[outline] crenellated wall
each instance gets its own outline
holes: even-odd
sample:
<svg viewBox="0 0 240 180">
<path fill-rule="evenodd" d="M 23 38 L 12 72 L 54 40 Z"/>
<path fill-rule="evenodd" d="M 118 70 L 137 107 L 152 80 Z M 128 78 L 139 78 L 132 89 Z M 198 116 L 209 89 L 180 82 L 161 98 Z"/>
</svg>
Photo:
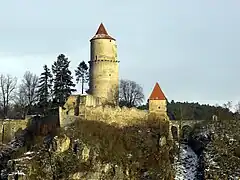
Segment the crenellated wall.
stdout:
<svg viewBox="0 0 240 180">
<path fill-rule="evenodd" d="M 0 120 L 0 144 L 2 143 L 6 143 L 10 141 L 15 135 L 15 133 L 26 128 L 28 123 L 28 122 L 27 118 L 26 120 Z"/>
</svg>

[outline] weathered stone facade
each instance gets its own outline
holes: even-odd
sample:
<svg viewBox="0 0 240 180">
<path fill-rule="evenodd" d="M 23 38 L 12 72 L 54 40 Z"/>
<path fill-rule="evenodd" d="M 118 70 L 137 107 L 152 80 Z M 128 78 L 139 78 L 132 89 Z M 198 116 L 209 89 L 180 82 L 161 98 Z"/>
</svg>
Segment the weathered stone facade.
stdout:
<svg viewBox="0 0 240 180">
<path fill-rule="evenodd" d="M 72 110 L 71 112 L 67 114 L 67 110 L 63 110 L 62 108 L 59 108 L 60 118 L 60 126 L 63 127 L 67 125 L 80 118 L 82 118 L 86 120 L 97 120 L 102 121 L 108 124 L 117 124 L 121 126 L 129 125 L 131 124 L 138 123 L 147 119 L 149 114 L 148 111 L 138 110 L 140 109 L 134 108 L 130 108 L 122 107 L 124 108 L 116 107 L 112 107 L 108 106 L 104 107 L 103 106 L 99 106 L 97 107 L 79 107 L 79 116 L 74 116 L 74 112 Z"/>
<path fill-rule="evenodd" d="M 0 120 L 0 144 L 2 143 L 6 143 L 12 139 L 15 135 L 16 132 L 24 129 L 27 127 L 28 121 L 27 119 L 23 120 Z"/>
<path fill-rule="evenodd" d="M 89 63 L 90 70 L 89 71 L 89 88 L 88 93 L 96 97 L 101 98 L 101 101 L 105 103 L 115 103 L 116 97 L 118 94 L 119 75 L 118 71 L 119 69 L 118 64 L 119 62 L 117 58 L 117 47 L 115 39 L 108 35 L 106 30 L 102 24 L 101 24 L 95 36 L 90 40 L 91 44 L 91 57 Z"/>
<path fill-rule="evenodd" d="M 160 87 L 158 83 L 156 83 L 151 94 L 149 98 L 149 112 L 151 113 L 155 113 L 159 115 L 160 116 L 166 117 L 167 115 L 167 101 L 165 96 Z"/>
<path fill-rule="evenodd" d="M 149 110 L 145 110 L 145 111 L 134 108 L 118 107 L 119 75 L 119 69 L 117 55 L 117 49 L 116 40 L 110 36 L 108 34 L 102 23 L 95 35 L 90 41 L 91 43 L 91 55 L 89 63 L 90 67 L 89 72 L 89 90 L 87 91 L 88 95 L 73 95 L 69 97 L 64 106 L 59 108 L 60 127 L 62 127 L 73 122 L 77 119 L 82 118 L 88 120 L 99 120 L 108 123 L 115 123 L 121 125 L 126 125 L 148 119 L 149 115 L 155 114 L 162 119 L 168 120 L 167 113 L 167 105 L 166 98 L 157 82 L 149 99 Z"/>
<path fill-rule="evenodd" d="M 162 115 L 166 115 L 167 109 L 167 104 L 166 100 L 149 100 L 149 111 L 155 113 L 161 114 Z"/>
</svg>

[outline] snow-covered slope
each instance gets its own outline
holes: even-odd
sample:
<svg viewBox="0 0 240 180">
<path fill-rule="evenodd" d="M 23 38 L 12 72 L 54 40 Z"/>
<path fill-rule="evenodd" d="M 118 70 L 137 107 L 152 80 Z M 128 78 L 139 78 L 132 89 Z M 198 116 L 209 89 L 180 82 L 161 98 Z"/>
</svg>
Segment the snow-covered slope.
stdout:
<svg viewBox="0 0 240 180">
<path fill-rule="evenodd" d="M 188 145 L 184 144 L 180 144 L 180 153 L 178 158 L 178 156 L 176 157 L 175 158 L 174 168 L 176 172 L 175 180 L 194 180 L 197 174 L 198 160 L 198 158 L 194 151 Z"/>
</svg>

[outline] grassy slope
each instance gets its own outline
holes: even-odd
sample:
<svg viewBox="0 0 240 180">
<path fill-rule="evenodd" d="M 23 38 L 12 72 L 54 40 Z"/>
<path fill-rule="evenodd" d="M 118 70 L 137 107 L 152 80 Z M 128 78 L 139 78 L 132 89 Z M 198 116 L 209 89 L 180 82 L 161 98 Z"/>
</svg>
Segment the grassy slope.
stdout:
<svg viewBox="0 0 240 180">
<path fill-rule="evenodd" d="M 136 125 L 121 127 L 111 125 L 98 121 L 93 121 L 79 120 L 66 129 L 61 129 L 59 136 L 65 134 L 71 138 L 71 142 L 78 139 L 83 143 L 90 147 L 90 154 L 97 154 L 96 158 L 90 155 L 88 162 L 81 162 L 78 156 L 74 155 L 71 148 L 66 152 L 56 155 L 52 163 L 55 164 L 55 174 L 58 174 L 58 178 L 65 178 L 69 175 L 78 172 L 89 172 L 94 171 L 93 167 L 98 163 L 108 163 L 122 167 L 122 169 L 126 169 L 126 167 L 131 170 L 128 177 L 132 177 L 134 179 L 138 179 L 147 170 L 152 177 L 160 179 L 171 179 L 172 175 L 172 162 L 174 153 L 172 149 L 171 141 L 167 141 L 166 145 L 162 147 L 159 146 L 159 137 L 168 136 L 168 123 L 157 120 L 152 120 Z M 42 166 L 36 161 L 45 161 L 42 163 L 47 163 L 47 154 L 44 154 L 44 158 L 42 157 L 35 158 L 35 176 L 37 171 L 42 171 L 38 173 L 46 178 L 51 177 L 44 169 L 40 168 Z M 112 171 L 105 179 L 112 179 L 114 175 Z M 32 176 L 33 179 L 37 179 L 36 177 Z"/>
</svg>

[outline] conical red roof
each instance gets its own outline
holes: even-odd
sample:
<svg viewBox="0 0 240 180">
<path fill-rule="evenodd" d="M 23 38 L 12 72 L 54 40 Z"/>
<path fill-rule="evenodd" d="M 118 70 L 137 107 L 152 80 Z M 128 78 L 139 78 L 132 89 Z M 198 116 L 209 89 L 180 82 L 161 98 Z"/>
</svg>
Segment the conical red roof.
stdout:
<svg viewBox="0 0 240 180">
<path fill-rule="evenodd" d="M 105 39 L 116 40 L 109 35 L 108 34 L 107 30 L 106 29 L 103 24 L 104 23 L 101 23 L 95 35 L 90 41 L 96 39 Z"/>
<path fill-rule="evenodd" d="M 108 35 L 108 34 L 103 24 L 101 23 L 95 35 L 101 34 Z"/>
<path fill-rule="evenodd" d="M 156 83 L 154 88 L 149 98 L 149 100 L 166 100 L 166 98 L 158 83 Z"/>
</svg>

